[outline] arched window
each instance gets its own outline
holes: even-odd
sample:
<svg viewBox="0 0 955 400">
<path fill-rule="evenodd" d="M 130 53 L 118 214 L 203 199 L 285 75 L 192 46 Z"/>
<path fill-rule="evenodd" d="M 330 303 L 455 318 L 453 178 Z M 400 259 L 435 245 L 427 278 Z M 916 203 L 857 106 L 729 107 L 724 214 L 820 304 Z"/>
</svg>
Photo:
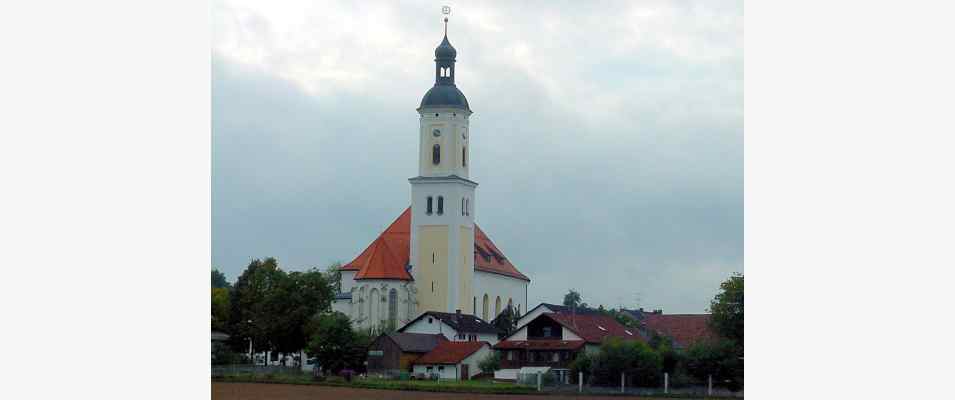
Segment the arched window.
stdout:
<svg viewBox="0 0 955 400">
<path fill-rule="evenodd" d="M 432 214 L 433 206 L 433 200 L 432 196 L 428 196 L 427 199 L 426 215 L 427 214 L 429 215 Z"/>
<path fill-rule="evenodd" d="M 440 145 L 438 144 L 434 144 L 432 154 L 433 164 L 436 165 L 440 164 Z"/>
<path fill-rule="evenodd" d="M 467 166 L 466 151 L 466 146 L 464 147 L 462 147 L 462 166 L 465 167 Z"/>
<path fill-rule="evenodd" d="M 365 299 L 365 288 L 363 287 L 359 289 L 359 298 L 358 302 L 359 302 L 358 306 L 359 310 L 359 318 L 363 318 L 365 314 L 365 307 L 363 303 L 364 303 L 368 300 Z"/>
<path fill-rule="evenodd" d="M 465 212 L 465 198 L 462 197 L 461 202 L 461 214 L 462 216 L 466 215 Z"/>
<path fill-rule="evenodd" d="M 483 313 L 482 315 L 484 320 L 486 321 L 488 320 L 489 304 L 489 296 L 485 293 L 483 300 Z"/>
<path fill-rule="evenodd" d="M 437 213 L 438 215 L 442 215 L 443 213 L 444 204 L 443 200 L 443 196 L 438 196 L 437 207 Z"/>
<path fill-rule="evenodd" d="M 476 295 L 474 298 L 473 296 L 472 314 L 476 316 Z"/>
<path fill-rule="evenodd" d="M 469 198 L 466 198 L 465 201 L 465 205 L 464 209 L 465 211 L 465 215 L 470 215 L 470 207 Z"/>
<path fill-rule="evenodd" d="M 393 328 L 396 327 L 397 313 L 397 290 L 393 287 L 389 292 L 388 302 L 389 310 L 389 317 L 388 315 L 389 323 L 389 328 Z"/>
<path fill-rule="evenodd" d="M 500 314 L 501 308 L 501 300 L 499 296 L 496 298 L 495 307 L 495 317 Z"/>
</svg>

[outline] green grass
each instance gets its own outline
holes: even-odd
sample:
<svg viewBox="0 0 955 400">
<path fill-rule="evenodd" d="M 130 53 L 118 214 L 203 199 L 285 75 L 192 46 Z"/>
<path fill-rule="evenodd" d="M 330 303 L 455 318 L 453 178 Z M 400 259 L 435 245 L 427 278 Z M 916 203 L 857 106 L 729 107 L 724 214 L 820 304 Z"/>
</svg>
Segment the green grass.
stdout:
<svg viewBox="0 0 955 400">
<path fill-rule="evenodd" d="M 489 380 L 473 380 L 469 381 L 433 380 L 391 380 L 372 378 L 353 378 L 351 382 L 346 382 L 340 377 L 330 377 L 324 381 L 319 382 L 313 381 L 309 374 L 285 374 L 281 373 L 267 374 L 237 373 L 214 378 L 215 381 L 230 382 L 273 383 L 332 386 L 340 386 L 373 389 L 421 391 L 436 392 L 482 393 L 493 394 L 527 394 L 538 393 L 534 387 L 509 383 L 494 382 Z"/>
</svg>

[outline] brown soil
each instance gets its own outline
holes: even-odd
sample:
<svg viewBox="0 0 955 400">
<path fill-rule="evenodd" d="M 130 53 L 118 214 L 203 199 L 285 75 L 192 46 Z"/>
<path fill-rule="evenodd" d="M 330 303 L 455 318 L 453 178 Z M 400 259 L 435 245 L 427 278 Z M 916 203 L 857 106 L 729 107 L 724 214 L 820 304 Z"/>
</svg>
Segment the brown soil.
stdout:
<svg viewBox="0 0 955 400">
<path fill-rule="evenodd" d="M 632 399 L 651 400 L 650 398 L 613 396 L 571 396 L 507 395 L 483 394 L 422 392 L 418 391 L 399 391 L 304 385 L 212 382 L 212 400 L 306 400 L 325 399 L 334 400 L 345 399 L 368 400 L 437 400 L 442 399 L 513 400 L 543 400 L 547 398 L 593 400 Z"/>
</svg>

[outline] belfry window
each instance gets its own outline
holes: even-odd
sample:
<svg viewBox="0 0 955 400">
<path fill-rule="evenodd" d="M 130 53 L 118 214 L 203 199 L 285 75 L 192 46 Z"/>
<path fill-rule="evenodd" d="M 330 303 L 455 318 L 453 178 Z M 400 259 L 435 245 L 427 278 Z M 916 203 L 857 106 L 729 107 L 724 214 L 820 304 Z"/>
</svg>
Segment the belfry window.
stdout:
<svg viewBox="0 0 955 400">
<path fill-rule="evenodd" d="M 434 165 L 436 165 L 440 164 L 440 145 L 436 143 L 433 147 L 432 156 L 432 160 Z"/>
<path fill-rule="evenodd" d="M 464 216 L 465 214 L 465 200 L 462 196 L 461 203 L 461 215 Z"/>
<path fill-rule="evenodd" d="M 426 214 L 430 215 L 431 213 L 432 215 L 433 205 L 433 198 L 430 196 L 428 196 L 427 199 Z"/>
<path fill-rule="evenodd" d="M 443 196 L 438 196 L 437 207 L 437 214 L 439 215 L 443 215 L 443 211 L 444 205 Z"/>
<path fill-rule="evenodd" d="M 466 146 L 464 147 L 462 147 L 462 166 L 465 167 L 467 166 L 466 151 Z"/>
</svg>

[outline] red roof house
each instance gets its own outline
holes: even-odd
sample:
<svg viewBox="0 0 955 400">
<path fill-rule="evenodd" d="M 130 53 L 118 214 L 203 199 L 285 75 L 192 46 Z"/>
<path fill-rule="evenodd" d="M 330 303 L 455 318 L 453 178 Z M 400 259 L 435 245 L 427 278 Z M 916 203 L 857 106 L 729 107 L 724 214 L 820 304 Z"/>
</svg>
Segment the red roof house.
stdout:
<svg viewBox="0 0 955 400">
<path fill-rule="evenodd" d="M 710 314 L 647 314 L 643 321 L 644 327 L 650 331 L 672 338 L 676 348 L 687 348 L 698 342 L 715 339 L 719 336 L 709 327 Z"/>
<path fill-rule="evenodd" d="M 429 377 L 435 374 L 444 379 L 458 379 L 467 380 L 481 372 L 477 364 L 492 352 L 490 346 L 487 342 L 464 342 L 442 341 L 434 349 L 414 361 L 414 372 L 417 377 Z"/>
</svg>

